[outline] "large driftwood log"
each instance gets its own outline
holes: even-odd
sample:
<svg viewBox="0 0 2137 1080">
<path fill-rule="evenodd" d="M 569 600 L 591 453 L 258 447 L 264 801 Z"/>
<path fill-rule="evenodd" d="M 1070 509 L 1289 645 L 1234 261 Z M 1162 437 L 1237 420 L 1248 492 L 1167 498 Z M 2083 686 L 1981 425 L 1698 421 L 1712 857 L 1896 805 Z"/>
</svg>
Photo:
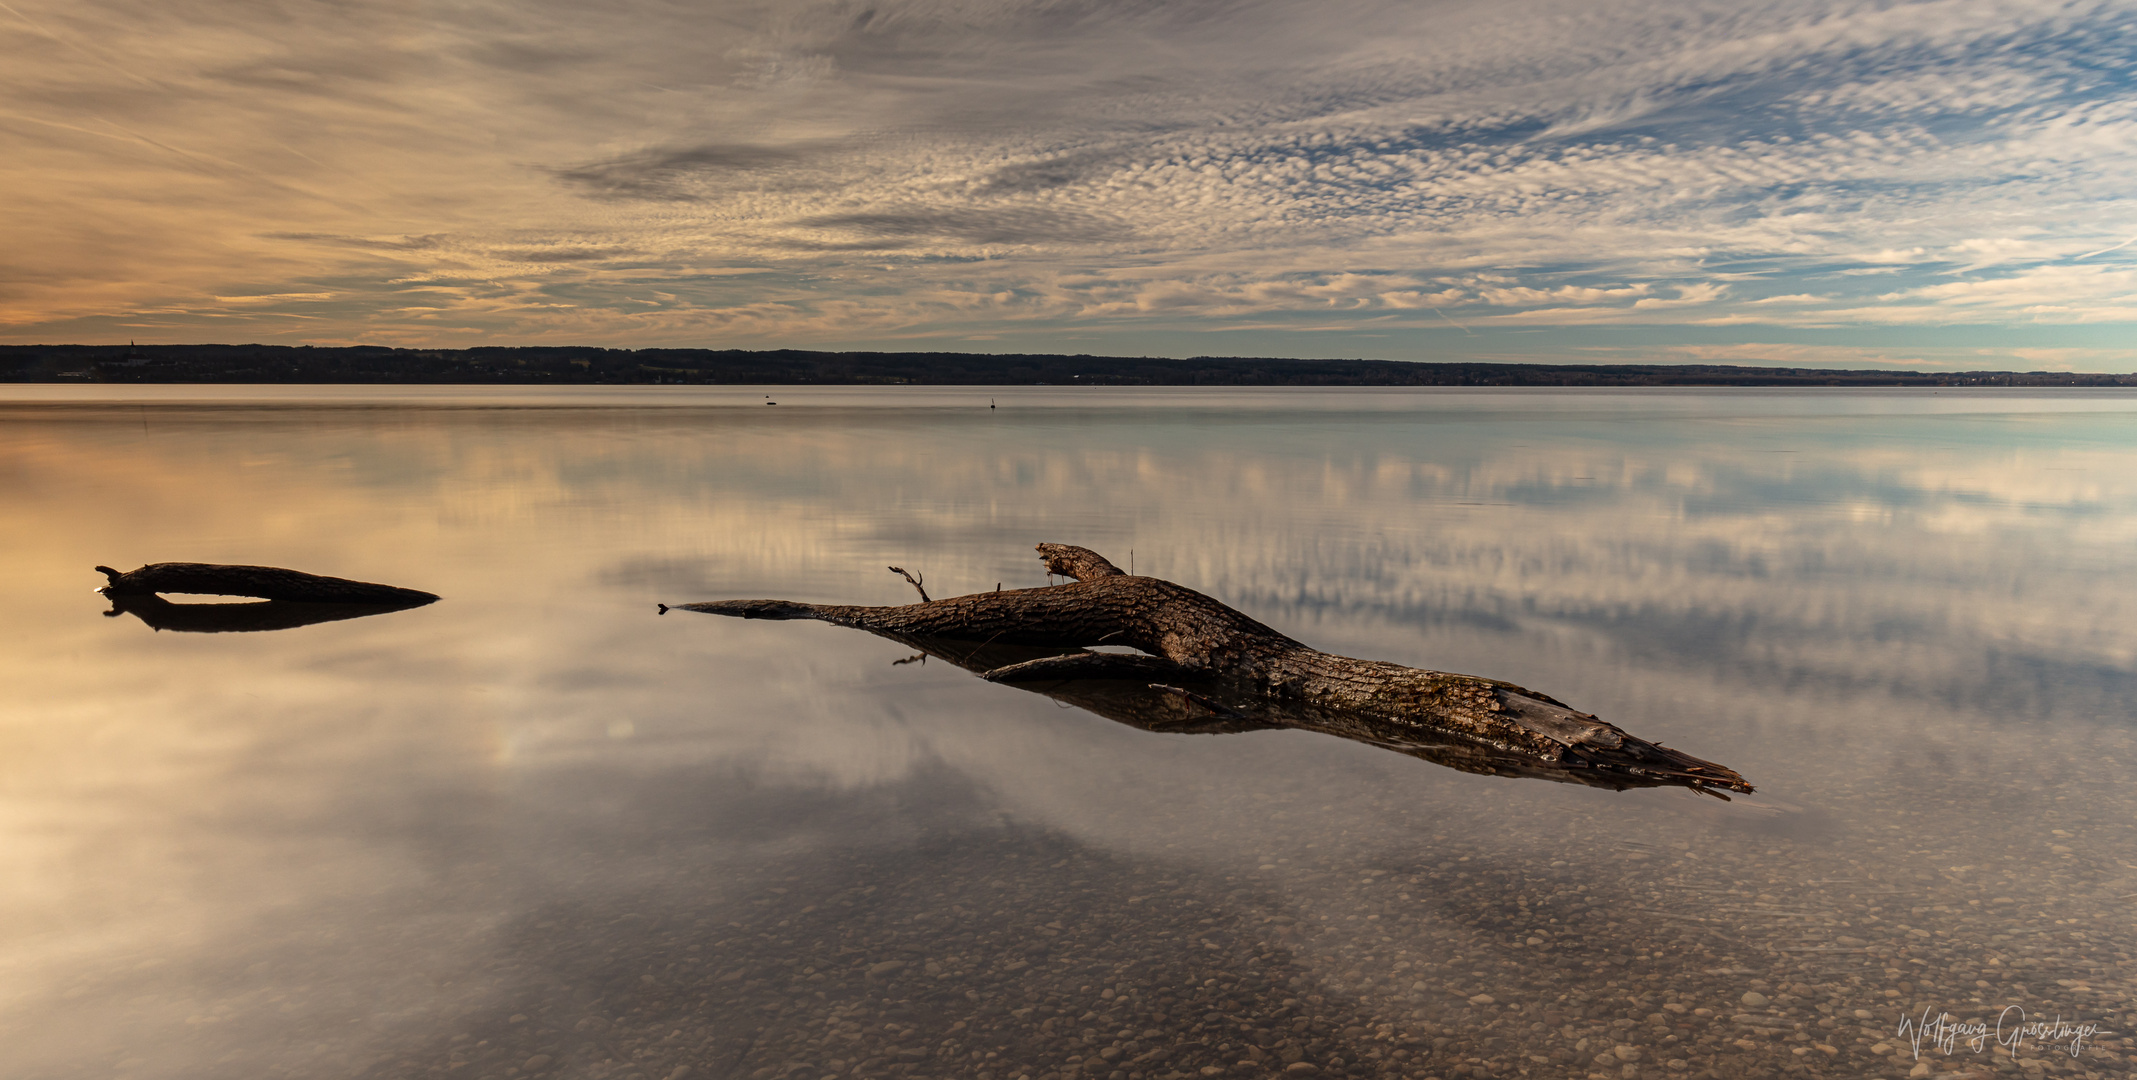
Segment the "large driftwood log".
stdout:
<svg viewBox="0 0 2137 1080">
<path fill-rule="evenodd" d="M 821 605 L 779 600 L 729 600 L 680 605 L 680 609 L 752 619 L 813 620 L 870 631 L 974 669 L 991 681 L 1022 685 L 1138 726 L 1167 727 L 1166 710 L 1199 713 L 1221 730 L 1300 726 L 1440 759 L 1465 744 L 1480 749 L 1471 771 L 1540 776 L 1610 787 L 1677 785 L 1708 793 L 1754 790 L 1737 772 L 1636 737 L 1544 694 L 1506 682 L 1334 655 L 1310 648 L 1205 595 L 1161 579 L 1127 575 L 1094 551 L 1069 545 L 1043 544 L 1037 548 L 1049 572 L 1075 580 L 1049 587 L 974 594 L 893 607 Z M 1094 645 L 1125 645 L 1148 655 L 1136 656 L 1084 651 Z M 1004 650 L 1037 651 L 1030 659 L 1013 660 Z"/>
<path fill-rule="evenodd" d="M 243 596 L 268 600 L 318 603 L 414 605 L 439 600 L 436 594 L 392 586 L 310 574 L 287 569 L 262 566 L 189 563 L 155 563 L 123 574 L 107 566 L 94 567 L 110 580 L 102 590 L 107 596 L 156 594 L 161 593 Z"/>
</svg>

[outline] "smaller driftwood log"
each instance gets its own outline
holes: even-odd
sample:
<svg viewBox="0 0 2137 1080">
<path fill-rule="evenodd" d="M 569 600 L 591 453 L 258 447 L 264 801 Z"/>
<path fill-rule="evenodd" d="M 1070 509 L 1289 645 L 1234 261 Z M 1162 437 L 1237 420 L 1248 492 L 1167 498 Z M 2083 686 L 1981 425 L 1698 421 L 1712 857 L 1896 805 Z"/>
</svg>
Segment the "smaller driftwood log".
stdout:
<svg viewBox="0 0 2137 1080">
<path fill-rule="evenodd" d="M 106 617 L 132 614 L 156 630 L 215 633 L 272 631 L 388 613 L 429 604 L 440 597 L 422 591 L 263 566 L 157 562 L 124 574 L 105 566 L 94 567 L 110 580 L 100 591 L 112 605 Z M 253 597 L 258 603 L 172 603 L 158 593 Z"/>
<path fill-rule="evenodd" d="M 173 562 L 149 564 L 124 574 L 106 566 L 94 567 L 110 580 L 102 590 L 106 595 L 191 594 L 253 597 L 265 600 L 349 604 L 416 604 L 439 600 L 436 594 L 392 586 L 310 574 L 277 567 Z"/>
<path fill-rule="evenodd" d="M 1037 548 L 1049 572 L 1074 580 L 1049 587 L 970 594 L 890 607 L 823 605 L 781 600 L 727 600 L 679 605 L 680 609 L 752 619 L 813 620 L 870 631 L 978 672 L 988 680 L 1030 689 L 1137 726 L 1174 730 L 1236 731 L 1300 727 L 1385 746 L 1469 771 L 1535 777 L 1605 787 L 1683 786 L 1708 794 L 1754 790 L 1736 771 L 1642 739 L 1540 692 L 1502 681 L 1328 654 L 1302 644 L 1201 593 L 1162 579 L 1128 575 L 1089 548 L 1041 543 Z M 1098 644 L 1135 647 L 1141 656 L 1087 651 Z"/>
</svg>

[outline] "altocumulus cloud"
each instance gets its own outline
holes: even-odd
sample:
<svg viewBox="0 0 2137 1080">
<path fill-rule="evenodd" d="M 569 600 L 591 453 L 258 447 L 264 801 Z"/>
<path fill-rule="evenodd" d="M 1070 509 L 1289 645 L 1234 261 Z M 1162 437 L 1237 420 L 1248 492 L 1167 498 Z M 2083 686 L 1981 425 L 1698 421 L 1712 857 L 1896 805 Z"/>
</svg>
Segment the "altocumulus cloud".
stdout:
<svg viewBox="0 0 2137 1080">
<path fill-rule="evenodd" d="M 2110 346 L 2137 319 L 2136 14 L 2125 5 L 2034 0 L 1712 3 L 1695 0 L 1337 0 L 1311 5 L 1236 0 L 918 0 L 569 4 L 556 0 L 364 9 L 304 0 L 9 0 L 0 6 L 6 232 L 0 331 L 8 340 L 254 340 L 889 346 L 994 341 L 1030 348 L 1389 355 L 1644 356 L 1936 364 L 2047 356 L 2058 366 L 2128 367 L 2137 354 Z"/>
</svg>

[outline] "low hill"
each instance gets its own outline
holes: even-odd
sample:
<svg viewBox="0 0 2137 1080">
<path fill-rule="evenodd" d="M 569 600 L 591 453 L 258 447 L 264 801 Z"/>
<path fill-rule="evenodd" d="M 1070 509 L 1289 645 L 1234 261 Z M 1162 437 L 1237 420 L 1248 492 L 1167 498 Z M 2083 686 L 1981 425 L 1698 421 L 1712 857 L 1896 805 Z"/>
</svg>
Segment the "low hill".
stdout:
<svg viewBox="0 0 2137 1080">
<path fill-rule="evenodd" d="M 1026 354 L 823 352 L 793 350 L 611 349 L 584 347 L 503 347 L 454 350 L 260 345 L 0 346 L 0 382 L 360 384 L 610 384 L 1286 386 L 2137 386 L 2137 375 L 1991 371 L 1947 372 L 1789 368 L 1730 365 L 1418 363 L 1363 359 L 1185 358 Z"/>
</svg>

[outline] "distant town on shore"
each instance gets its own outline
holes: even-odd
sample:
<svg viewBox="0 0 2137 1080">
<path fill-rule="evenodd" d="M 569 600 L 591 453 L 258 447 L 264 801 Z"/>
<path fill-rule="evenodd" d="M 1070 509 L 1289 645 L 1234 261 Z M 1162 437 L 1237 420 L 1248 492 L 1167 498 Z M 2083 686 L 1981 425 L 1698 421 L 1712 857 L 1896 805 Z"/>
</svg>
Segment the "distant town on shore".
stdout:
<svg viewBox="0 0 2137 1080">
<path fill-rule="evenodd" d="M 803 385 L 1368 386 L 1860 386 L 1917 387 L 2000 386 L 2051 387 L 2137 386 L 2137 374 L 1987 371 L 1846 370 L 1717 364 L 1540 364 L 1222 357 L 1186 358 L 936 352 L 757 351 L 671 348 L 523 347 L 408 349 L 372 346 L 324 347 L 271 345 L 0 346 L 0 382 L 36 383 Z"/>
</svg>

